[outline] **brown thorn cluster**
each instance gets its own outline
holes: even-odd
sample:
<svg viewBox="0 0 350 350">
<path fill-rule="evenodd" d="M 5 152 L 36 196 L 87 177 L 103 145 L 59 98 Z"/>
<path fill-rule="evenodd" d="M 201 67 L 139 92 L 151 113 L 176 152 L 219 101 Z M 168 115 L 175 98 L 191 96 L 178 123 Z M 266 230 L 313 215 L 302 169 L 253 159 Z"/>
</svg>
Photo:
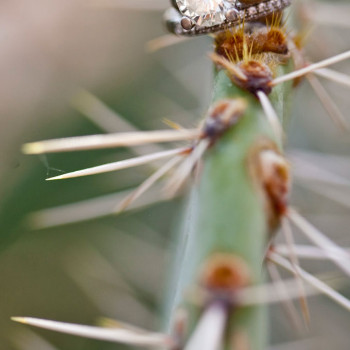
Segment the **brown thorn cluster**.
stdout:
<svg viewBox="0 0 350 350">
<path fill-rule="evenodd" d="M 215 40 L 215 53 L 211 55 L 212 60 L 220 67 L 226 69 L 231 80 L 241 88 L 248 91 L 256 96 L 258 91 L 262 91 L 267 95 L 272 91 L 271 83 L 273 79 L 273 72 L 277 64 L 283 63 L 289 56 L 289 47 L 290 39 L 286 33 L 286 29 L 282 23 L 282 14 L 274 14 L 270 19 L 265 18 L 266 24 L 256 23 L 243 24 L 238 27 L 216 35 Z"/>
<path fill-rule="evenodd" d="M 271 94 L 272 89 L 270 84 L 273 79 L 273 73 L 269 67 L 264 62 L 256 60 L 250 60 L 246 62 L 244 61 L 237 64 L 240 69 L 248 78 L 246 82 L 241 83 L 241 87 L 256 96 L 258 91 L 263 91 L 267 95 Z"/>
<path fill-rule="evenodd" d="M 247 103 L 245 99 L 236 98 L 238 99 L 226 99 L 220 100 L 214 104 L 212 108 L 210 109 L 204 122 L 200 129 L 199 137 L 194 139 L 192 147 L 189 150 L 189 154 L 183 162 L 178 167 L 169 180 L 165 190 L 169 199 L 173 197 L 184 184 L 194 169 L 201 169 L 196 165 L 200 164 L 200 161 L 206 150 L 210 147 L 231 127 L 237 124 L 246 111 Z"/>
<path fill-rule="evenodd" d="M 235 99 L 226 99 L 220 100 L 213 105 L 209 111 L 206 119 L 202 128 L 202 138 L 208 138 L 210 141 L 210 145 L 213 145 L 223 134 L 226 131 L 231 127 L 237 124 L 243 115 L 247 108 L 247 101 L 241 98 Z"/>
<path fill-rule="evenodd" d="M 271 83 L 273 79 L 273 74 L 271 70 L 268 65 L 261 61 L 256 60 L 252 60 L 242 61 L 236 64 L 234 64 L 225 58 L 215 53 L 210 56 L 214 63 L 223 68 L 227 70 L 229 78 L 231 79 L 234 84 L 256 96 L 258 91 L 262 91 L 268 95 L 272 91 Z"/>
<path fill-rule="evenodd" d="M 246 262 L 240 257 L 232 254 L 224 253 L 215 253 L 209 257 L 203 266 L 200 276 L 200 284 L 214 294 L 220 293 L 221 294 L 226 293 L 229 297 L 234 292 L 248 285 L 251 281 L 251 272 Z"/>
<path fill-rule="evenodd" d="M 253 55 L 265 53 L 273 53 L 283 55 L 288 54 L 288 39 L 284 29 L 280 27 L 277 20 L 273 20 L 272 24 L 269 26 L 258 23 L 253 23 L 230 30 L 218 34 L 215 38 L 215 52 L 228 59 L 238 61 L 244 59 L 245 55 L 245 46 L 249 48 L 249 52 Z"/>
<path fill-rule="evenodd" d="M 275 145 L 272 141 L 265 139 L 258 141 L 253 147 L 249 156 L 248 162 L 249 168 L 255 182 L 262 190 L 265 201 L 269 227 L 273 230 L 277 228 L 282 217 L 286 214 L 288 207 L 288 200 L 290 191 L 291 183 L 290 167 L 284 156 L 280 153 Z"/>
</svg>

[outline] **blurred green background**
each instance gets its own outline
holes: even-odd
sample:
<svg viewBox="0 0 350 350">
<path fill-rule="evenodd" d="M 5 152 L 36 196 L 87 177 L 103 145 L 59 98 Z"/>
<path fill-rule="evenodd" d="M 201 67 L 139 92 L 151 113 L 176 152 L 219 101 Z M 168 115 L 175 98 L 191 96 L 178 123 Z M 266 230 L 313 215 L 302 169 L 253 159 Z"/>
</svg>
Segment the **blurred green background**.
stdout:
<svg viewBox="0 0 350 350">
<path fill-rule="evenodd" d="M 84 104 L 88 115 L 77 109 L 77 97 L 89 91 L 113 111 L 122 116 L 137 128 L 147 130 L 167 128 L 163 120 L 167 118 L 187 127 L 195 127 L 210 102 L 212 70 L 207 54 L 211 47 L 211 38 L 196 38 L 153 52 L 146 50 L 146 42 L 166 34 L 161 24 L 162 12 L 168 5 L 166 0 L 99 1 L 37 0 L 11 0 L 0 3 L 0 133 L 0 279 L 0 349 L 34 350 L 67 349 L 118 349 L 122 346 L 42 331 L 33 330 L 9 321 L 11 316 L 32 316 L 71 322 L 93 324 L 101 316 L 119 319 L 150 329 L 159 329 L 161 312 L 172 255 L 176 244 L 176 229 L 181 213 L 181 199 L 158 203 L 117 216 L 109 214 L 117 203 L 117 192 L 136 186 L 153 170 L 146 166 L 127 171 L 54 182 L 45 182 L 47 177 L 132 156 L 128 149 L 52 154 L 44 157 L 22 155 L 20 149 L 22 143 L 42 139 L 118 131 L 116 118 L 91 97 L 94 106 Z M 320 177 L 319 167 L 348 180 L 350 173 L 348 153 L 350 137 L 336 130 L 306 82 L 297 90 L 293 105 L 288 138 L 288 152 L 299 164 L 292 202 L 315 224 L 342 246 L 350 245 L 349 230 L 350 185 L 325 186 L 324 182 L 307 179 L 312 175 Z M 271 314 L 271 344 L 293 342 L 286 349 L 310 349 L 323 348 L 348 349 L 350 315 L 322 296 L 310 300 L 312 322 L 309 333 L 296 334 L 280 307 L 273 307 Z M 314 25 L 306 50 L 308 57 L 315 61 L 350 48 L 350 28 Z M 350 109 L 349 89 L 321 80 L 346 118 Z M 327 263 L 302 263 L 305 268 L 315 273 L 334 271 L 336 267 Z M 350 75 L 350 63 L 342 63 L 335 68 Z M 87 219 L 94 215 L 101 217 L 63 225 L 55 225 L 66 220 L 79 221 L 79 217 Z M 350 296 L 350 290 L 345 288 L 341 292 Z M 314 166 L 317 170 L 305 168 L 305 164 Z M 61 207 L 53 212 L 46 209 Z M 297 235 L 298 242 L 305 242 Z"/>
</svg>

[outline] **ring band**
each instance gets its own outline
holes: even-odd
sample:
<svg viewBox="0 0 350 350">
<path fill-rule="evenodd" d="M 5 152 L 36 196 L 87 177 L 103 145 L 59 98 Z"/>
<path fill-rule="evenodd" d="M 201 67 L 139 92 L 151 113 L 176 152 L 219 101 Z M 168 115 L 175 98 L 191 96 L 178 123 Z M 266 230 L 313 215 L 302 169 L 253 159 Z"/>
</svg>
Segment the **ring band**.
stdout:
<svg viewBox="0 0 350 350">
<path fill-rule="evenodd" d="M 243 22 L 249 22 L 254 21 L 282 10 L 291 4 L 291 0 L 270 0 L 251 5 L 245 6 L 236 1 L 232 7 L 225 9 L 222 15 L 223 19 L 220 23 L 208 26 L 196 24 L 192 21 L 194 20 L 180 12 L 176 0 L 171 0 L 173 7 L 167 10 L 164 15 L 164 20 L 169 31 L 177 35 L 194 36 L 204 34 L 208 34 L 222 31 L 240 24 Z"/>
</svg>

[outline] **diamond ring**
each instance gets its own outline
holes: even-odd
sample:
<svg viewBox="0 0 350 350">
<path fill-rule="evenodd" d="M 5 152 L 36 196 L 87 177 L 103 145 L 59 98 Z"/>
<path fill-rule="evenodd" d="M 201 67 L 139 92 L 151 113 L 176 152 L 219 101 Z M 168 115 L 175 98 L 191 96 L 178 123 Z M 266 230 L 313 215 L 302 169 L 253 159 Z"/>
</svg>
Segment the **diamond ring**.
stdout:
<svg viewBox="0 0 350 350">
<path fill-rule="evenodd" d="M 167 10 L 164 16 L 167 27 L 169 31 L 177 35 L 183 35 L 192 36 L 202 34 L 206 34 L 221 31 L 240 24 L 244 21 L 247 22 L 253 21 L 279 11 L 290 5 L 291 0 L 264 0 L 263 2 L 258 0 L 243 1 L 237 0 L 171 0 L 173 7 Z"/>
</svg>

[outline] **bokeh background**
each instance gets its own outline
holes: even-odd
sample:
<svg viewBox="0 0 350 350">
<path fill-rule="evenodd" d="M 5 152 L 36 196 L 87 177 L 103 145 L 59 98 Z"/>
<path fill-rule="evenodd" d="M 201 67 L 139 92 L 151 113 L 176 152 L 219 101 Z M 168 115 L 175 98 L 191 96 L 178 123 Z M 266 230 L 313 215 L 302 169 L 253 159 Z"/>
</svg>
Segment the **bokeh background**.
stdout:
<svg viewBox="0 0 350 350">
<path fill-rule="evenodd" d="M 123 348 L 118 345 L 36 330 L 10 322 L 10 316 L 25 315 L 78 323 L 94 324 L 101 317 L 115 318 L 150 329 L 159 329 L 163 302 L 176 240 L 176 228 L 182 212 L 182 200 L 154 203 L 157 197 L 153 192 L 141 204 L 149 204 L 118 216 L 110 215 L 120 198 L 119 192 L 134 187 L 153 171 L 149 167 L 57 182 L 45 182 L 47 177 L 132 156 L 132 152 L 126 149 L 55 154 L 41 157 L 21 155 L 20 147 L 25 142 L 51 138 L 117 131 L 122 129 L 121 120 L 126 120 L 136 128 L 146 130 L 167 128 L 163 119 L 170 119 L 188 128 L 196 125 L 208 106 L 211 94 L 212 68 L 206 53 L 211 49 L 211 39 L 205 37 L 188 40 L 154 51 L 154 47 L 163 41 L 152 41 L 166 33 L 162 25 L 162 13 L 169 3 L 165 0 L 90 0 L 11 0 L 0 3 L 0 275 L 0 349 L 35 350 L 65 349 L 86 350 Z M 296 170 L 292 202 L 311 221 L 342 246 L 349 246 L 350 168 L 349 158 L 350 136 L 337 130 L 305 81 L 296 91 L 288 132 L 288 151 Z M 296 333 L 280 307 L 273 307 L 271 314 L 271 345 L 286 343 L 281 349 L 317 349 L 321 348 L 348 349 L 350 314 L 324 297 L 310 298 L 311 320 L 310 331 Z M 313 7 L 313 12 L 303 12 L 307 33 L 306 55 L 315 61 L 349 49 L 350 45 L 349 6 L 345 1 L 333 12 L 338 2 L 332 1 L 332 8 L 320 8 L 308 1 Z M 349 122 L 350 89 L 322 79 L 322 83 Z M 324 273 L 337 270 L 331 263 L 303 262 L 304 267 L 314 273 Z M 350 75 L 350 63 L 341 63 L 334 68 Z M 341 292 L 350 297 L 350 290 L 345 283 Z M 297 242 L 305 243 L 296 231 Z M 316 20 L 312 25 L 309 15 Z"/>
</svg>

